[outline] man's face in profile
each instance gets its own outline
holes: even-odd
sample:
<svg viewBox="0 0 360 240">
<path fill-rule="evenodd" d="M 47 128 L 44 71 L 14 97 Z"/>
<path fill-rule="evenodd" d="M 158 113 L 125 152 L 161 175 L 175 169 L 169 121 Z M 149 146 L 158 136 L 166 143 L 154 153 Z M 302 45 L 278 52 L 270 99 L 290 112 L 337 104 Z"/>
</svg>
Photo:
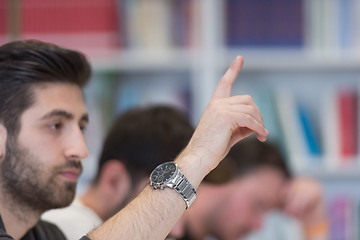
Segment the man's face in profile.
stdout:
<svg viewBox="0 0 360 240">
<path fill-rule="evenodd" d="M 248 174 L 229 183 L 228 188 L 228 195 L 224 197 L 223 203 L 214 215 L 215 219 L 216 219 L 213 225 L 215 230 L 214 234 L 222 239 L 230 240 L 237 239 L 244 237 L 250 233 L 259 229 L 262 225 L 263 219 L 266 213 L 271 209 L 275 207 L 279 204 L 279 197 L 285 182 L 284 178 L 280 172 L 271 168 L 264 167 Z"/>
<path fill-rule="evenodd" d="M 82 130 L 87 124 L 88 120 L 81 89 L 73 84 L 55 83 L 57 84 L 45 84 L 33 87 L 35 100 L 32 106 L 25 110 L 20 117 L 20 128 L 18 136 L 7 136 L 5 154 L 0 163 L 0 183 L 5 194 L 18 204 L 29 205 L 29 209 L 41 212 L 49 209 L 63 207 L 69 205 L 74 198 L 77 180 L 82 170 L 81 160 L 87 156 L 87 149 L 83 137 Z"/>
</svg>

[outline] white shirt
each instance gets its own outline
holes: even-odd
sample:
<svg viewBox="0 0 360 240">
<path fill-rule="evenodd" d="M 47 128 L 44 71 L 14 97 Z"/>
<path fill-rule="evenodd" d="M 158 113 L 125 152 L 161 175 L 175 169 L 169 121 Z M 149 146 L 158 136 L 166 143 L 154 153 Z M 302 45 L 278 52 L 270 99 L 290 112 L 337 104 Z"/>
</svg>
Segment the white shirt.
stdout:
<svg viewBox="0 0 360 240">
<path fill-rule="evenodd" d="M 50 210 L 44 213 L 41 218 L 46 221 L 51 222 L 57 225 L 61 230 L 67 238 L 69 240 L 77 240 L 98 226 L 102 224 L 101 218 L 91 209 L 87 207 L 81 202 L 79 198 L 75 198 L 71 205 L 65 208 L 60 209 Z"/>
<path fill-rule="evenodd" d="M 253 233 L 246 237 L 246 240 L 289 240 L 287 239 L 296 240 L 304 240 L 305 238 L 303 234 L 301 225 L 298 221 L 291 217 L 281 212 L 274 211 L 266 215 L 264 220 L 262 228 L 257 232 Z"/>
</svg>

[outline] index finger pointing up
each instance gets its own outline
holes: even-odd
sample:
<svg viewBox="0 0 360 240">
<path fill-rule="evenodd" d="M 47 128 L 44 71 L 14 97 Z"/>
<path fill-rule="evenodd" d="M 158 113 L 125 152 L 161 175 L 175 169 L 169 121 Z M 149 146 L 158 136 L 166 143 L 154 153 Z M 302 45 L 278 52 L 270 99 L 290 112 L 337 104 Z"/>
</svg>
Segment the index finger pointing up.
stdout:
<svg viewBox="0 0 360 240">
<path fill-rule="evenodd" d="M 241 56 L 237 56 L 228 69 L 220 81 L 218 85 L 213 94 L 213 98 L 221 98 L 228 97 L 232 94 L 231 93 L 232 86 L 236 79 L 238 75 L 238 74 L 242 68 L 243 64 L 243 59 Z"/>
</svg>

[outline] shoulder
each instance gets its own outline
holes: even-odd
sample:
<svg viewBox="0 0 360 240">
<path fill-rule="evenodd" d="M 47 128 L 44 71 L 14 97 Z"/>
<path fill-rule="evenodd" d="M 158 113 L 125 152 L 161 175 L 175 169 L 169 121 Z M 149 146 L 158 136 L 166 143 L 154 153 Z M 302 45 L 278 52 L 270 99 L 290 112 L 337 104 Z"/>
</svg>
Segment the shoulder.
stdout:
<svg viewBox="0 0 360 240">
<path fill-rule="evenodd" d="M 57 226 L 51 223 L 44 221 L 41 220 L 36 224 L 34 228 L 33 228 L 27 233 L 23 239 L 32 239 L 43 240 L 47 239 L 58 240 L 66 240 L 65 236 Z"/>
<path fill-rule="evenodd" d="M 77 239 L 89 232 L 102 223 L 102 221 L 97 215 L 97 214 L 90 209 L 83 205 L 79 201 L 74 201 L 70 206 L 62 209 L 51 210 L 47 212 L 42 215 L 42 219 L 55 224 L 60 228 L 68 239 Z"/>
<path fill-rule="evenodd" d="M 2 220 L 1 215 L 0 218 L 0 240 L 14 240 L 11 236 L 6 233 Z"/>
<path fill-rule="evenodd" d="M 60 209 L 58 209 L 50 210 L 44 213 L 41 218 L 46 221 L 55 223 L 57 225 L 62 222 L 74 222 L 74 220 L 89 221 L 95 221 L 96 223 L 100 222 L 101 223 L 102 222 L 98 215 L 90 208 L 82 204 L 83 203 L 76 198 L 70 206 Z"/>
<path fill-rule="evenodd" d="M 0 240 L 15 240 L 13 238 L 4 231 L 1 229 L 0 230 Z"/>
</svg>

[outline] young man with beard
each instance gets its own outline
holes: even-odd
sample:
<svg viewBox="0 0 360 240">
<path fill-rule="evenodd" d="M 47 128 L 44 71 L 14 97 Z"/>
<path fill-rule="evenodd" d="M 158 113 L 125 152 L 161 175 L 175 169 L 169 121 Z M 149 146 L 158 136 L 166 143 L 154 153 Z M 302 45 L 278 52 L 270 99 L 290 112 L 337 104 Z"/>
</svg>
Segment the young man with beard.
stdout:
<svg viewBox="0 0 360 240">
<path fill-rule="evenodd" d="M 155 106 L 143 108 L 135 108 L 119 115 L 114 124 L 106 136 L 99 160 L 97 175 L 92 183 L 83 195 L 76 197 L 74 202 L 67 208 L 51 210 L 42 215 L 42 219 L 46 220 L 55 224 L 60 228 L 68 239 L 78 239 L 86 233 L 90 231 L 112 216 L 121 209 L 143 189 L 149 182 L 149 177 L 154 168 L 160 164 L 176 158 L 177 155 L 185 148 L 191 137 L 194 130 L 191 124 L 184 114 L 177 109 L 167 106 Z"/>
<path fill-rule="evenodd" d="M 76 182 L 81 170 L 81 160 L 87 157 L 87 149 L 82 132 L 87 125 L 88 117 L 82 94 L 82 88 L 86 83 L 90 74 L 90 67 L 84 56 L 79 53 L 50 44 L 36 41 L 20 41 L 6 44 L 0 47 L 0 213 L 1 217 L 0 232 L 0 239 L 65 239 L 60 231 L 52 225 L 39 221 L 41 215 L 44 211 L 69 205 L 74 198 Z M 152 186 L 148 185 L 139 195 L 124 208 L 82 239 L 164 239 L 185 210 L 196 198 L 196 190 L 204 177 L 223 159 L 234 144 L 254 133 L 260 141 L 265 141 L 268 133 L 264 126 L 261 114 L 250 96 L 231 96 L 231 88 L 244 63 L 242 57 L 237 57 L 220 81 L 189 143 L 179 156 L 173 162 L 157 167 L 152 176 Z M 170 182 L 175 184 L 165 185 Z M 166 185 L 164 189 L 160 187 Z"/>
<path fill-rule="evenodd" d="M 198 190 L 198 199 L 189 210 L 182 217 L 172 230 L 170 236 L 177 239 L 188 240 L 201 240 L 208 239 L 235 240 L 243 239 L 250 233 L 260 230 L 263 224 L 264 216 L 271 210 L 281 210 L 285 213 L 298 219 L 302 226 L 291 224 L 284 224 L 285 220 L 273 222 L 272 225 L 278 223 L 281 227 L 277 227 L 277 232 L 267 232 L 266 237 L 261 239 L 283 239 L 285 235 L 295 239 L 327 240 L 328 225 L 324 200 L 322 196 L 322 188 L 318 182 L 309 178 L 291 178 L 291 174 L 279 149 L 273 144 L 260 142 L 255 139 L 247 139 L 235 145 L 230 151 L 227 157 L 202 182 Z M 293 230 L 292 234 L 287 233 L 286 230 Z M 253 234 L 252 239 L 258 239 Z M 299 234 L 299 236 L 294 235 L 294 232 Z"/>
</svg>

